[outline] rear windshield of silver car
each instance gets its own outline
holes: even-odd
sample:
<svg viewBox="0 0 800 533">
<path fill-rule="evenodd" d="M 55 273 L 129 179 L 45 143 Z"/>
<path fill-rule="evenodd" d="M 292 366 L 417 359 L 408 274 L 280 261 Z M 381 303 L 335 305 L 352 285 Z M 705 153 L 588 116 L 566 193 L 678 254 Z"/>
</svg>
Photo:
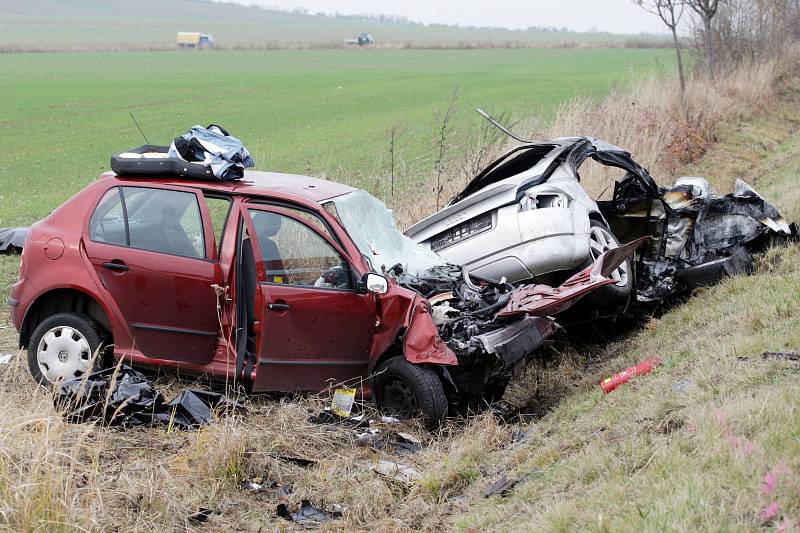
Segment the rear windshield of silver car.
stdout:
<svg viewBox="0 0 800 533">
<path fill-rule="evenodd" d="M 510 150 L 485 168 L 468 184 L 464 190 L 453 198 L 451 204 L 472 194 L 489 185 L 519 174 L 534 167 L 548 156 L 558 145 L 554 144 L 534 144 L 532 145 L 520 145 Z"/>
</svg>

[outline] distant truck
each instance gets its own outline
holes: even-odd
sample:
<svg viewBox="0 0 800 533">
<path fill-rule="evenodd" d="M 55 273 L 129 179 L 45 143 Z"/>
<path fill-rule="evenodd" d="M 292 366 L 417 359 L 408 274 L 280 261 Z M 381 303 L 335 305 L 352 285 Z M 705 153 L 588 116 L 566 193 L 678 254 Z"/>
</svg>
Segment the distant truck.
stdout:
<svg viewBox="0 0 800 533">
<path fill-rule="evenodd" d="M 371 34 L 364 32 L 359 35 L 356 39 L 344 39 L 344 43 L 348 45 L 355 45 L 364 46 L 373 44 L 374 40 Z"/>
<path fill-rule="evenodd" d="M 176 36 L 176 43 L 179 48 L 212 48 L 214 45 L 214 39 L 212 35 L 208 34 L 203 34 L 199 32 L 178 32 Z"/>
</svg>

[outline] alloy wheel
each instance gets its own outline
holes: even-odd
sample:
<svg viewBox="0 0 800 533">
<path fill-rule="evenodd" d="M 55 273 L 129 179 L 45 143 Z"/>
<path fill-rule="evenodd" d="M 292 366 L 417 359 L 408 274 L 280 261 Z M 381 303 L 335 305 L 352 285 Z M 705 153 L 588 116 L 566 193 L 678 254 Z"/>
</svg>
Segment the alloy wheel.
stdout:
<svg viewBox="0 0 800 533">
<path fill-rule="evenodd" d="M 605 228 L 601 226 L 592 226 L 590 232 L 590 252 L 593 260 L 595 260 L 603 253 L 607 251 L 618 247 L 619 244 L 614 236 Z M 628 270 L 629 266 L 628 261 L 624 261 L 611 273 L 610 277 L 615 281 L 616 286 L 624 287 L 628 284 L 629 276 Z"/>
</svg>

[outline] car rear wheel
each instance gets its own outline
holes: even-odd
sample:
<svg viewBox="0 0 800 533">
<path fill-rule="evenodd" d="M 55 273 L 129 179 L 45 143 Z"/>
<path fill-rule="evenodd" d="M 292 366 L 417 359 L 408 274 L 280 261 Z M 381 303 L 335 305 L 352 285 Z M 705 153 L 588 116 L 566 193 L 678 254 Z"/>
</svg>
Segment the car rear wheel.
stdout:
<svg viewBox="0 0 800 533">
<path fill-rule="evenodd" d="M 374 379 L 376 402 L 379 409 L 386 414 L 404 420 L 422 414 L 425 427 L 432 430 L 439 426 L 447 412 L 448 404 L 440 377 L 433 367 L 409 363 L 404 357 L 398 356 L 387 360 L 379 366 Z"/>
<path fill-rule="evenodd" d="M 102 337 L 99 326 L 89 317 L 75 313 L 61 313 L 46 318 L 36 328 L 31 337 L 28 349 L 28 360 L 30 372 L 36 381 L 45 385 L 68 379 L 78 378 L 97 369 L 102 366 Z"/>
<path fill-rule="evenodd" d="M 610 276 L 616 283 L 604 286 L 591 292 L 586 298 L 598 304 L 606 306 L 610 303 L 617 304 L 629 297 L 633 284 L 633 262 L 629 257 L 615 269 Z M 590 263 L 594 261 L 604 252 L 620 246 L 619 242 L 605 223 L 595 220 L 590 220 Z"/>
</svg>

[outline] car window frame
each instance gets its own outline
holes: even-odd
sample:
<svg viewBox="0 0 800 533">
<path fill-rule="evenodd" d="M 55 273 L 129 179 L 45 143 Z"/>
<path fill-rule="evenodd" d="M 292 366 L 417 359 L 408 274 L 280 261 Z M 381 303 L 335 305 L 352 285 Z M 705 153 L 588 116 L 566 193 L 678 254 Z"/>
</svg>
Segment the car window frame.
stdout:
<svg viewBox="0 0 800 533">
<path fill-rule="evenodd" d="M 300 290 L 319 290 L 346 293 L 359 293 L 358 284 L 356 278 L 357 271 L 354 270 L 352 261 L 342 246 L 321 233 L 306 221 L 299 217 L 293 215 L 291 211 L 294 207 L 287 204 L 281 205 L 267 204 L 259 202 L 243 202 L 241 212 L 249 238 L 256 234 L 249 210 L 269 212 L 288 218 L 304 226 L 318 236 L 336 252 L 347 265 L 351 287 L 346 289 L 333 287 L 321 287 L 270 282 L 267 279 L 262 250 L 257 238 L 250 245 L 254 253 L 258 251 L 256 258 L 256 267 L 259 285 L 270 286 L 275 286 Z M 328 225 L 322 218 L 307 209 L 302 209 L 302 211 L 311 213 Z M 245 238 L 241 234 L 239 240 Z M 331 235 L 336 235 L 332 230 Z"/>
<path fill-rule="evenodd" d="M 116 183 L 107 188 L 100 193 L 97 200 L 84 223 L 84 230 L 89 241 L 97 244 L 111 246 L 187 259 L 213 263 L 219 262 L 219 252 L 214 245 L 215 238 L 213 234 L 209 240 L 208 229 L 211 225 L 210 215 L 204 201 L 200 201 L 202 197 L 202 191 L 188 187 L 168 186 L 144 182 L 142 183 Z M 130 245 L 130 234 L 127 210 L 122 187 L 139 188 L 145 188 L 189 193 L 194 194 L 200 216 L 201 229 L 204 246 L 204 255 L 200 257 L 195 257 L 167 252 L 142 248 Z M 122 205 L 126 236 L 126 244 L 111 243 L 92 239 L 90 223 L 100 203 L 111 189 L 117 189 Z M 209 249 L 213 253 L 209 257 Z"/>
<path fill-rule="evenodd" d="M 347 250 L 341 236 L 337 233 L 335 229 L 325 217 L 321 215 L 315 210 L 303 205 L 285 201 L 255 197 L 243 197 L 242 205 L 246 210 L 251 205 L 272 207 L 284 209 L 300 211 L 313 216 L 317 218 L 327 231 L 339 248 Z M 346 252 L 344 257 L 350 258 Z"/>
<path fill-rule="evenodd" d="M 219 261 L 221 255 L 222 247 L 227 231 L 228 224 L 231 218 L 231 215 L 234 209 L 235 198 L 231 195 L 212 190 L 202 189 L 200 195 L 204 200 L 203 202 L 205 209 L 208 213 L 209 225 L 212 229 L 211 236 L 214 241 L 216 253 L 215 261 Z M 220 241 L 216 243 L 216 236 L 213 225 L 210 208 L 206 202 L 206 198 L 223 199 L 229 202 L 228 209 L 220 231 Z"/>
</svg>

